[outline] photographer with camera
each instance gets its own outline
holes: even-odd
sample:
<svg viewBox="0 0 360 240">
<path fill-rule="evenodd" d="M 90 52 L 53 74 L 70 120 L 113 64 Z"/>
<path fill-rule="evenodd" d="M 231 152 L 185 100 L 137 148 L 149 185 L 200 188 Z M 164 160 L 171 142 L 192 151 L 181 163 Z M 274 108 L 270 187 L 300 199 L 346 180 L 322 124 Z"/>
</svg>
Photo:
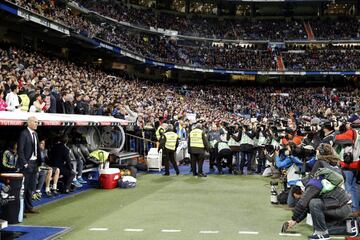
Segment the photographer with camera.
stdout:
<svg viewBox="0 0 360 240">
<path fill-rule="evenodd" d="M 256 130 L 255 143 L 256 148 L 257 164 L 257 172 L 255 173 L 261 173 L 265 170 L 266 166 L 266 160 L 265 147 L 267 140 L 267 136 L 265 132 L 265 125 L 260 125 L 262 126 L 257 126 Z"/>
<path fill-rule="evenodd" d="M 322 123 L 322 129 L 320 133 L 321 141 L 321 143 L 328 144 L 330 144 L 332 147 L 335 142 L 335 137 L 336 135 L 335 130 L 335 126 L 334 122 L 332 122 L 328 120 L 327 120 Z"/>
<path fill-rule="evenodd" d="M 226 165 L 229 169 L 229 174 L 233 174 L 231 173 L 237 174 L 237 171 L 233 169 L 232 158 L 233 155 L 231 150 L 228 144 L 228 142 L 219 140 L 220 141 L 215 144 L 215 148 L 217 152 L 216 154 L 217 158 L 217 164 L 218 172 L 220 175 L 223 174 L 223 167 L 222 160 L 225 159 L 226 161 Z"/>
<path fill-rule="evenodd" d="M 214 166 L 216 165 L 217 151 L 215 145 L 220 141 L 222 133 L 223 134 L 224 134 L 223 130 L 218 127 L 214 122 L 211 126 L 211 128 L 207 135 L 209 144 L 210 146 L 210 152 L 209 150 L 210 157 L 209 162 L 210 160 L 210 172 L 214 172 Z"/>
<path fill-rule="evenodd" d="M 254 151 L 254 144 L 255 144 L 254 140 L 255 136 L 255 132 L 254 130 L 250 128 L 249 124 L 245 123 L 242 130 L 241 137 L 239 140 L 240 142 L 241 161 L 240 164 L 240 175 L 241 175 L 245 174 L 243 170 L 246 163 L 247 169 L 247 174 L 250 175 L 253 173 L 252 169 L 251 169 Z"/>
<path fill-rule="evenodd" d="M 357 115 L 353 115 L 348 121 L 348 123 L 341 125 L 339 129 L 340 133 L 336 135 L 335 142 L 335 148 L 341 160 L 340 165 L 345 175 L 345 191 L 351 194 L 353 215 L 359 215 L 360 213 L 359 194 L 358 190 L 357 177 L 358 171 L 360 167 L 360 128 L 360 119 Z"/>
<path fill-rule="evenodd" d="M 238 124 L 234 124 L 227 127 L 227 138 L 228 144 L 232 152 L 232 155 L 235 155 L 236 163 L 236 170 L 239 171 L 240 169 L 240 143 L 242 131 L 242 127 Z"/>
<path fill-rule="evenodd" d="M 275 152 L 275 157 L 276 167 L 279 169 L 287 169 L 290 167 L 294 164 L 295 164 L 300 168 L 302 168 L 303 162 L 297 157 L 293 155 L 292 154 L 290 146 L 284 146 L 280 149 L 276 149 Z"/>
</svg>

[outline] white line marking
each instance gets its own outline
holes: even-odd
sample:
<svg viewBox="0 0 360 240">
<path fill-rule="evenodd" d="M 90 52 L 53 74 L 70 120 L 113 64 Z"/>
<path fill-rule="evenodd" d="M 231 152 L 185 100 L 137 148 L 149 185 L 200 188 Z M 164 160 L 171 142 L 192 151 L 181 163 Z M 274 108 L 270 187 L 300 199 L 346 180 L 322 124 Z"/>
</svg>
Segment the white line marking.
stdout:
<svg viewBox="0 0 360 240">
<path fill-rule="evenodd" d="M 242 234 L 255 235 L 259 234 L 259 232 L 245 231 L 240 231 L 237 233 Z"/>
<path fill-rule="evenodd" d="M 218 231 L 201 231 L 198 233 L 203 234 L 216 234 L 220 232 Z"/>
<path fill-rule="evenodd" d="M 108 228 L 90 228 L 89 231 L 108 231 Z"/>
<path fill-rule="evenodd" d="M 125 232 L 142 232 L 145 230 L 143 229 L 124 229 Z"/>
<path fill-rule="evenodd" d="M 169 229 L 162 229 L 161 232 L 168 233 L 174 233 L 181 232 L 181 230 Z"/>
<path fill-rule="evenodd" d="M 301 237 L 301 234 L 299 233 L 279 233 L 280 236 L 290 236 L 297 237 Z"/>
<path fill-rule="evenodd" d="M 337 236 L 332 236 L 331 239 L 345 239 L 345 237 Z"/>
</svg>

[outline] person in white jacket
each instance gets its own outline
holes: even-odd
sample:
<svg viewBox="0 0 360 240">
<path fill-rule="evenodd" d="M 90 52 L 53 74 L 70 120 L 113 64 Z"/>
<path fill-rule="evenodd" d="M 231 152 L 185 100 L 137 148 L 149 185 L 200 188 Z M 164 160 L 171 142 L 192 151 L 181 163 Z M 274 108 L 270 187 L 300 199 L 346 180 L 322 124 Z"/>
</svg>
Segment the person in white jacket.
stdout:
<svg viewBox="0 0 360 240">
<path fill-rule="evenodd" d="M 6 96 L 6 102 L 8 106 L 7 109 L 9 111 L 21 111 L 19 100 L 19 98 L 17 94 L 19 90 L 18 87 L 18 85 L 14 84 L 13 83 L 10 87 L 11 92 Z"/>
</svg>

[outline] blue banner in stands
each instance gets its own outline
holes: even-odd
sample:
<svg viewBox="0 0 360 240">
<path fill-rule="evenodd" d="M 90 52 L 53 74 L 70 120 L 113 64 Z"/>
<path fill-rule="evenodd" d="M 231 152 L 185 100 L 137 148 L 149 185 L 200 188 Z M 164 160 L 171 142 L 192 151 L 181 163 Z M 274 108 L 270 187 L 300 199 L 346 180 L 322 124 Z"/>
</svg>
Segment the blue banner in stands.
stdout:
<svg viewBox="0 0 360 240">
<path fill-rule="evenodd" d="M 17 10 L 7 5 L 0 3 L 0 9 L 8 12 L 12 14 L 17 15 Z"/>
</svg>

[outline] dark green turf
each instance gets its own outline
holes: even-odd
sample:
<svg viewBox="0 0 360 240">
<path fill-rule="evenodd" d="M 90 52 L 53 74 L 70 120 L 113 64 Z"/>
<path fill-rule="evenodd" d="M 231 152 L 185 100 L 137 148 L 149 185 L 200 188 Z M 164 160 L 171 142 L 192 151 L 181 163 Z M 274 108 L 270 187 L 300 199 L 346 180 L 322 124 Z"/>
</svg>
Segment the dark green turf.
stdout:
<svg viewBox="0 0 360 240">
<path fill-rule="evenodd" d="M 279 206 L 271 206 L 270 201 L 268 180 L 258 176 L 210 176 L 206 178 L 195 178 L 191 176 L 175 176 L 165 177 L 158 175 L 143 175 L 138 178 L 138 186 L 134 189 L 91 190 L 81 194 L 40 208 L 41 214 L 27 217 L 25 224 L 35 225 L 72 227 L 72 231 L 61 238 L 64 239 L 132 239 L 136 240 L 145 239 L 240 239 L 306 239 L 307 235 L 311 234 L 311 228 L 304 223 L 296 226 L 295 230 L 303 235 L 302 237 L 283 237 L 278 235 L 283 222 L 291 217 L 291 212 Z M 245 235 L 239 235 L 237 231 L 256 231 L 260 234 L 253 236 Z M 182 229 L 181 233 L 162 233 L 160 229 Z M 145 232 L 124 232 L 124 228 L 142 228 Z M 202 230 L 220 231 L 218 234 L 198 234 Z M 108 231 L 98 232 L 89 231 L 89 228 L 108 228 Z"/>
</svg>

